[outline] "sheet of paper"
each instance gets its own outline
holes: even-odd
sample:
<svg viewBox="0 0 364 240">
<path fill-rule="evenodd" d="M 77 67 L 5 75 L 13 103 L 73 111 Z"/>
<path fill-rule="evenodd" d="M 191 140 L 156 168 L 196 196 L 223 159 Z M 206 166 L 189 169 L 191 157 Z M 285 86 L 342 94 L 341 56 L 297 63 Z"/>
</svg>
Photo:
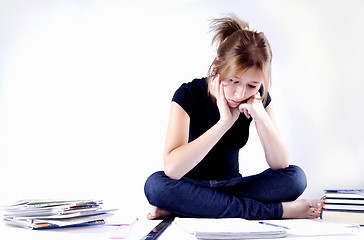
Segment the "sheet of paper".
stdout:
<svg viewBox="0 0 364 240">
<path fill-rule="evenodd" d="M 270 223 L 287 227 L 289 229 L 287 230 L 288 236 L 322 236 L 343 235 L 350 235 L 355 234 L 359 231 L 359 226 L 354 224 L 349 224 L 327 221 L 320 220 L 298 219 L 293 219 L 291 220 L 271 220 L 263 221 Z"/>
<path fill-rule="evenodd" d="M 175 223 L 188 232 L 194 235 L 198 238 L 205 239 L 230 239 L 253 238 L 269 238 L 282 237 L 287 236 L 286 229 L 276 227 L 268 225 L 264 225 L 254 221 L 249 221 L 244 219 L 238 218 L 222 218 L 218 219 L 204 218 L 176 218 Z"/>
</svg>

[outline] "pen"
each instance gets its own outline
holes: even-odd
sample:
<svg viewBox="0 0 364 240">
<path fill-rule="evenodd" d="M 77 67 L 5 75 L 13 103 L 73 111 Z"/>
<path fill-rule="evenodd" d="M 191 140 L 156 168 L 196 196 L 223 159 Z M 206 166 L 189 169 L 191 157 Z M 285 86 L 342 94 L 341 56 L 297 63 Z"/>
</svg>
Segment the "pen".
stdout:
<svg viewBox="0 0 364 240">
<path fill-rule="evenodd" d="M 260 224 L 272 226 L 280 228 L 284 228 L 285 229 L 290 230 L 290 228 L 280 225 L 273 224 L 271 223 L 263 222 L 259 222 Z"/>
</svg>

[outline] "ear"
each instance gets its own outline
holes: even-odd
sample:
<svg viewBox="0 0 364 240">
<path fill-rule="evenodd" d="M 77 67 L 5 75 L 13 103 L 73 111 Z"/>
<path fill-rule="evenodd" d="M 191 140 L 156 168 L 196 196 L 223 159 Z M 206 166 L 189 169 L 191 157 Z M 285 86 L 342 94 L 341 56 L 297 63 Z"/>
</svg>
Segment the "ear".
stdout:
<svg viewBox="0 0 364 240">
<path fill-rule="evenodd" d="M 217 55 L 214 59 L 213 63 L 215 66 L 215 64 L 219 59 L 219 57 Z"/>
</svg>

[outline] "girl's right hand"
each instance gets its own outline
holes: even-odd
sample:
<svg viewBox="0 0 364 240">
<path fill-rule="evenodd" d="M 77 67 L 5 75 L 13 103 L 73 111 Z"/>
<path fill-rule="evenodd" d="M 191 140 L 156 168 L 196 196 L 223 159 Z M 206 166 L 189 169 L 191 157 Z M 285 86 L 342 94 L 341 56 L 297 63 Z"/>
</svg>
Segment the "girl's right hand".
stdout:
<svg viewBox="0 0 364 240">
<path fill-rule="evenodd" d="M 238 118 L 240 114 L 240 112 L 238 108 L 230 108 L 225 97 L 223 84 L 220 78 L 220 74 L 217 74 L 213 80 L 212 79 L 211 83 L 213 86 L 212 90 L 214 95 L 216 99 L 216 103 L 218 107 L 220 115 L 220 120 L 226 121 L 230 124 L 233 125 L 233 124 Z"/>
</svg>

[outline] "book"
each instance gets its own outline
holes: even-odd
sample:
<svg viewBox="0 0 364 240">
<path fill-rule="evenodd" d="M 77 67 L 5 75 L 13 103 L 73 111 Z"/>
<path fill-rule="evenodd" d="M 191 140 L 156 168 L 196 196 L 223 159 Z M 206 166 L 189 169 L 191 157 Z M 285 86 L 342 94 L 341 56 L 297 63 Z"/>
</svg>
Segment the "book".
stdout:
<svg viewBox="0 0 364 240">
<path fill-rule="evenodd" d="M 339 221 L 364 225 L 364 189 L 328 189 L 323 191 L 325 192 L 322 203 L 323 203 L 320 215 L 320 219 Z"/>
<path fill-rule="evenodd" d="M 357 193 L 363 195 L 364 191 L 364 188 L 348 188 L 346 189 L 324 189 L 325 193 L 351 193 L 349 194 Z"/>
<path fill-rule="evenodd" d="M 345 204 L 360 205 L 364 205 L 364 198 L 363 200 L 359 199 L 352 199 L 336 198 L 326 198 L 325 200 L 325 204 Z"/>
<path fill-rule="evenodd" d="M 341 210 L 322 209 L 321 214 L 321 219 L 328 220 L 345 222 L 358 224 L 362 226 L 364 226 L 364 211 L 359 211 Z"/>
<path fill-rule="evenodd" d="M 364 211 L 364 205 L 356 204 L 330 204 L 325 202 L 323 208 L 329 210 L 353 210 Z"/>
<path fill-rule="evenodd" d="M 118 209 L 114 209 L 102 210 L 100 205 L 102 204 L 102 200 L 23 200 L 14 203 L 7 206 L 3 216 L 6 223 L 12 225 L 32 229 L 43 229 L 67 227 L 105 224 L 105 218 L 113 215 L 112 212 Z"/>
<path fill-rule="evenodd" d="M 180 218 L 176 217 L 174 223 L 189 233 L 193 235 L 198 239 L 238 239 L 277 238 L 286 237 L 287 235 L 286 229 L 281 227 L 273 226 L 270 224 L 261 224 L 258 222 L 251 221 L 239 218 L 222 218 L 218 219 L 204 218 Z"/>
<path fill-rule="evenodd" d="M 327 189 L 323 191 L 325 192 L 324 197 L 325 199 L 329 199 L 352 200 L 364 201 L 364 189 Z"/>
</svg>

